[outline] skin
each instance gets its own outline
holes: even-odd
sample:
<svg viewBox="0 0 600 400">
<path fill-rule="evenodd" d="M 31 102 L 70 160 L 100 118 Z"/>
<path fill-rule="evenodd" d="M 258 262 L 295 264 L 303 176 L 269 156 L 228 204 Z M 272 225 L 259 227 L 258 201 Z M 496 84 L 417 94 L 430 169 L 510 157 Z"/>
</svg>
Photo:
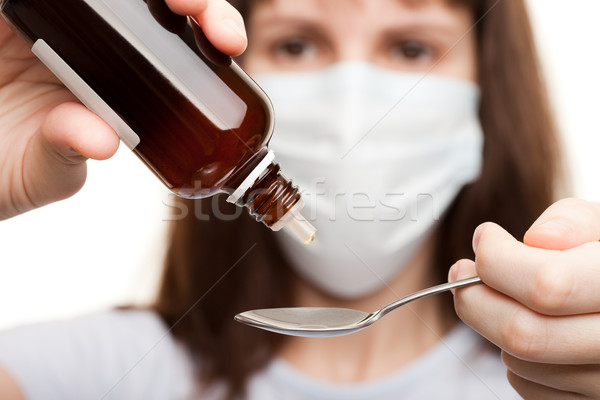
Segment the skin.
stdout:
<svg viewBox="0 0 600 400">
<path fill-rule="evenodd" d="M 429 72 L 476 82 L 475 36 L 470 30 L 473 22 L 469 10 L 449 6 L 443 1 L 414 2 L 393 0 L 327 0 L 304 0 L 300 2 L 289 0 L 270 0 L 259 3 L 248 21 L 248 31 L 251 43 L 243 58 L 243 67 L 252 74 L 286 71 L 305 71 L 316 70 L 341 61 L 366 61 L 388 69 L 425 74 Z M 451 329 L 455 321 L 451 316 L 441 315 L 440 297 L 432 297 L 398 310 L 368 329 L 352 335 L 326 340 L 298 338 L 288 339 L 279 355 L 303 372 L 322 380 L 337 382 L 353 382 L 380 378 L 415 360 L 432 347 Z M 373 311 L 403 295 L 432 285 L 430 270 L 431 243 L 427 242 L 403 272 L 373 294 L 348 301 L 333 298 L 300 279 L 296 284 L 296 304 L 304 306 L 328 306 Z"/>
<path fill-rule="evenodd" d="M 600 204 L 576 199 L 565 199 L 554 204 L 545 211 L 526 233 L 522 242 L 514 238 L 498 225 L 487 223 L 477 227 L 472 243 L 476 254 L 475 260 L 460 260 L 451 269 L 449 275 L 451 281 L 478 274 L 487 285 L 458 290 L 455 295 L 455 305 L 460 318 L 502 349 L 502 357 L 508 369 L 508 380 L 525 399 L 600 399 L 600 299 L 597 288 L 600 281 Z"/>
<path fill-rule="evenodd" d="M 0 18 L 0 108 L 0 220 L 9 218 L 45 204 L 68 197 L 78 191 L 86 180 L 86 160 L 90 158 L 100 160 L 110 158 L 118 148 L 119 140 L 115 132 L 102 120 L 79 103 L 74 97 L 33 55 L 27 45 L 10 30 L 4 20 Z M 245 50 L 247 42 L 244 25 L 241 16 L 225 0 L 165 0 L 170 8 L 178 14 L 192 16 L 203 28 L 210 41 L 223 52 L 230 55 L 238 55 Z M 24 398 L 12 378 L 0 367 L 0 397 L 9 400 L 19 400 Z"/>
<path fill-rule="evenodd" d="M 495 224 L 483 224 L 474 235 L 475 260 L 461 260 L 450 269 L 449 280 L 455 280 L 478 274 L 486 284 L 457 290 L 455 294 L 456 309 L 461 319 L 502 348 L 510 383 L 527 399 L 583 399 L 600 398 L 599 360 L 600 298 L 597 293 L 600 275 L 596 260 L 600 260 L 600 205 L 568 198 L 550 207 L 519 242 Z M 420 72 L 426 71 L 475 80 L 474 39 L 468 33 L 458 45 L 452 46 L 471 27 L 465 14 L 440 2 L 344 0 L 273 0 L 262 4 L 262 18 L 276 18 L 275 11 L 290 14 L 291 5 L 299 24 L 280 24 L 279 31 L 310 25 L 317 28 L 318 45 L 305 47 L 306 34 L 299 43 L 260 41 L 260 9 L 248 28 L 257 46 L 249 49 L 244 63 L 251 72 L 319 68 L 341 60 L 365 60 L 390 68 Z M 114 132 L 99 119 L 73 100 L 72 96 L 33 58 L 25 45 L 0 20 L 0 100 L 0 114 L 0 218 L 6 218 L 72 194 L 84 183 L 86 158 L 105 159 L 115 153 L 118 143 Z M 395 312 L 371 328 L 355 335 L 327 341 L 291 339 L 280 355 L 308 373 L 334 381 L 354 381 L 380 376 L 413 360 L 434 345 L 453 323 L 440 314 L 434 297 Z M 224 52 L 234 55 L 242 52 L 246 44 L 241 18 L 222 0 L 169 0 L 168 4 L 175 12 L 193 16 L 202 25 L 211 41 Z M 298 304 L 342 306 L 373 310 L 405 293 L 429 285 L 426 269 L 430 243 L 414 258 L 405 272 L 372 296 L 345 302 L 332 298 L 301 281 L 296 286 Z M 455 33 L 438 34 L 438 43 L 452 36 L 446 57 L 443 44 L 435 46 L 422 36 L 417 37 L 436 51 L 419 51 L 419 45 L 390 45 L 382 31 L 395 19 L 398 26 L 428 16 L 438 15 L 437 23 L 455 21 Z M 23 399 L 19 389 L 7 373 L 0 369 L 0 392 L 5 399 Z M 426 29 L 403 30 L 404 42 L 413 35 L 435 35 L 435 26 L 429 24 Z"/>
<path fill-rule="evenodd" d="M 472 25 L 471 17 L 466 10 L 447 6 L 443 1 L 416 2 L 412 1 L 385 0 L 376 2 L 333 0 L 322 2 L 311 0 L 300 2 L 273 0 L 258 3 L 250 19 L 248 29 L 252 42 L 244 57 L 244 68 L 251 73 L 264 73 L 278 71 L 314 70 L 342 61 L 357 60 L 371 62 L 385 68 L 415 72 L 427 72 L 476 81 L 475 39 L 473 32 L 468 31 Z"/>
<path fill-rule="evenodd" d="M 600 282 L 600 204 L 567 198 L 551 206 L 528 231 L 521 242 L 498 226 L 490 223 L 481 225 L 474 234 L 475 261 L 461 260 L 450 269 L 450 281 L 480 275 L 486 284 L 458 290 L 455 294 L 455 307 L 460 318 L 502 349 L 502 357 L 508 369 L 508 380 L 525 399 L 600 399 L 600 297 L 596 288 Z M 248 28 L 252 43 L 244 59 L 246 69 L 253 73 L 319 69 L 340 61 L 355 60 L 368 61 L 387 68 L 413 72 L 430 72 L 475 81 L 474 37 L 469 30 L 472 23 L 465 11 L 450 7 L 444 2 L 340 0 L 316 1 L 271 0 L 261 3 L 250 20 Z M 281 351 L 281 356 L 307 374 L 329 381 L 350 382 L 380 377 L 415 359 L 437 342 L 453 323 L 439 313 L 434 297 L 395 312 L 365 331 L 345 337 L 323 340 L 291 338 Z M 341 301 L 318 291 L 306 282 L 298 281 L 296 290 L 298 305 L 343 307 L 374 310 L 402 295 L 427 286 L 428 253 L 431 248 L 428 243 L 411 262 L 406 271 L 376 293 L 360 299 Z"/>
<path fill-rule="evenodd" d="M 114 131 L 102 120 L 79 103 L 33 55 L 26 44 L 9 29 L 4 20 L 0 20 L 0 142 L 0 221 L 48 203 L 68 197 L 78 191 L 85 182 L 86 172 L 85 161 L 89 158 L 100 160 L 110 158 L 118 148 L 119 140 Z M 244 51 L 247 42 L 243 22 L 236 10 L 223 0 L 167 0 L 168 5 L 177 13 L 193 16 L 204 29 L 208 38 L 222 51 L 231 55 L 237 55 Z"/>
</svg>

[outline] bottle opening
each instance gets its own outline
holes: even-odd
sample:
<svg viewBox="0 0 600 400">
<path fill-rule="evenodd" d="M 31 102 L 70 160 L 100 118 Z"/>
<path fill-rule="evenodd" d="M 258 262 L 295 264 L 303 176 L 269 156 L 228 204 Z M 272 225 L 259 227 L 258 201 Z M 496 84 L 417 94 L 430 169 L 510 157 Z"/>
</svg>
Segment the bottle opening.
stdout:
<svg viewBox="0 0 600 400">
<path fill-rule="evenodd" d="M 300 199 L 293 208 L 288 211 L 278 222 L 270 227 L 274 231 L 278 231 L 283 228 L 285 228 L 291 232 L 295 237 L 305 244 L 309 244 L 313 242 L 316 234 L 316 229 L 300 212 L 304 205 L 304 201 Z"/>
<path fill-rule="evenodd" d="M 299 209 L 296 209 L 291 217 L 284 226 L 286 228 L 298 238 L 299 240 L 308 245 L 314 241 L 316 230 L 313 225 L 300 214 Z"/>
</svg>

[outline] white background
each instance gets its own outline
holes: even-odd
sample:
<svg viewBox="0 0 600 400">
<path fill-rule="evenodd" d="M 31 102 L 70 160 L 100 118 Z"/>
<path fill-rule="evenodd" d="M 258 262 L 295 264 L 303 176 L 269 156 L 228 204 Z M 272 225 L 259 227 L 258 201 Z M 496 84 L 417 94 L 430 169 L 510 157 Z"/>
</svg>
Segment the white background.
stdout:
<svg viewBox="0 0 600 400">
<path fill-rule="evenodd" d="M 134 155 L 123 146 L 114 158 L 105 162 L 90 162 L 88 182 L 82 191 L 70 199 L 0 223 L 0 330 L 28 322 L 72 316 L 121 304 L 149 302 L 158 281 L 163 255 L 170 200 L 168 192 Z M 600 122 L 600 57 L 597 41 L 600 36 L 600 2 L 596 0 L 529 0 L 536 34 L 550 87 L 552 100 L 570 161 L 574 195 L 592 200 L 600 200 Z"/>
</svg>

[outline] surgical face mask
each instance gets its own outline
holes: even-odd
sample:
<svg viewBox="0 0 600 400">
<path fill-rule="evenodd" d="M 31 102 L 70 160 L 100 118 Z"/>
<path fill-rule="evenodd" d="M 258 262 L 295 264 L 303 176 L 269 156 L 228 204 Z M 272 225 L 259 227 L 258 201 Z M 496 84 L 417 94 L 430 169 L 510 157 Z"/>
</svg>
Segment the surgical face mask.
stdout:
<svg viewBox="0 0 600 400">
<path fill-rule="evenodd" d="M 289 175 L 301 189 L 306 203 L 305 216 L 318 228 L 315 242 L 308 246 L 298 243 L 293 237 L 280 233 L 277 237 L 291 264 L 299 274 L 326 293 L 340 298 L 355 298 L 374 292 L 400 273 L 464 185 L 477 177 L 480 171 L 483 137 L 478 118 L 479 89 L 474 83 L 431 75 L 401 73 L 358 62 L 346 62 L 319 71 L 257 75 L 255 79 L 271 98 L 275 109 L 275 131 L 270 146 Z"/>
</svg>

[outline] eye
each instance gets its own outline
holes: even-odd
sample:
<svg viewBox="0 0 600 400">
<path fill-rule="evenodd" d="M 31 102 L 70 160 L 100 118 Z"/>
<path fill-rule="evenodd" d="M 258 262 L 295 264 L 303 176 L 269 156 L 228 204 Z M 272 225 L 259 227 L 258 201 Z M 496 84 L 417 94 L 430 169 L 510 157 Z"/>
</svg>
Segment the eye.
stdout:
<svg viewBox="0 0 600 400">
<path fill-rule="evenodd" d="M 314 42 L 306 38 L 297 36 L 299 37 L 292 37 L 278 41 L 272 47 L 272 51 L 275 56 L 279 58 L 286 59 L 306 60 L 313 59 L 317 56 L 317 47 Z"/>
<path fill-rule="evenodd" d="M 403 40 L 392 45 L 390 51 L 390 55 L 392 59 L 400 61 L 415 61 L 413 62 L 429 61 L 433 58 L 434 52 L 431 47 L 417 40 Z"/>
</svg>

